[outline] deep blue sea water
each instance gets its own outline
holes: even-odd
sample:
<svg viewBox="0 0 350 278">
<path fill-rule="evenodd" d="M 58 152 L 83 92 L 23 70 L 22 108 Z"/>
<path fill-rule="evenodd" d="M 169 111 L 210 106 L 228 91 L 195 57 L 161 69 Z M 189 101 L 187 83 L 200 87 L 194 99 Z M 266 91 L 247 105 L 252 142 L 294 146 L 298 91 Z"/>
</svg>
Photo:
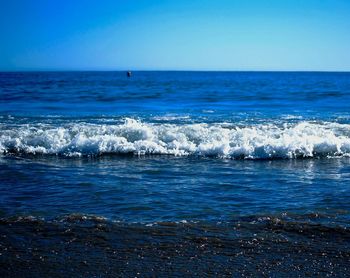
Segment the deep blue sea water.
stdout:
<svg viewBox="0 0 350 278">
<path fill-rule="evenodd" d="M 65 273 L 80 267 L 80 256 L 90 263 L 90 276 L 98 275 L 107 269 L 111 274 L 131 276 L 141 269 L 150 275 L 159 262 L 153 258 L 168 257 L 183 268 L 168 273 L 182 276 L 188 262 L 176 258 L 175 248 L 185 257 L 203 256 L 193 265 L 201 276 L 214 274 L 203 266 L 210 264 L 214 270 L 225 269 L 228 275 L 239 266 L 239 272 L 254 275 L 263 271 L 268 275 L 288 274 L 291 269 L 302 275 L 328 273 L 346 274 L 349 263 L 350 185 L 350 73 L 302 72 L 133 72 L 131 79 L 123 72 L 27 72 L 23 73 L 0 73 L 0 203 L 1 233 L 6 239 L 0 244 L 0 262 L 6 275 L 12 274 L 17 265 L 36 261 L 38 275 L 56 265 L 58 274 L 63 262 L 72 261 Z M 90 253 L 81 247 L 100 240 L 99 224 L 111 232 L 103 231 L 109 250 L 123 250 L 117 258 L 95 245 Z M 77 230 L 69 237 L 82 239 L 68 251 L 64 249 L 59 256 L 52 256 L 50 248 L 67 241 L 66 229 Z M 288 264 L 277 264 L 291 252 L 300 250 L 308 255 L 290 258 Z M 244 253 L 243 258 L 231 264 L 227 252 Z M 50 263 L 46 264 L 29 251 L 35 245 L 40 256 L 46 256 Z M 221 240 L 224 247 L 208 242 L 208 238 Z M 173 252 L 160 248 L 164 244 L 173 244 Z M 142 254 L 150 259 L 145 263 L 136 263 Z M 105 261 L 96 261 L 95 255 L 105 256 Z M 207 245 L 208 256 L 198 249 Z M 319 256 L 315 263 L 303 262 Z M 137 240 L 148 243 L 141 248 Z M 132 238 L 127 240 L 121 234 L 128 234 Z M 128 267 L 124 256 L 131 259 Z"/>
</svg>

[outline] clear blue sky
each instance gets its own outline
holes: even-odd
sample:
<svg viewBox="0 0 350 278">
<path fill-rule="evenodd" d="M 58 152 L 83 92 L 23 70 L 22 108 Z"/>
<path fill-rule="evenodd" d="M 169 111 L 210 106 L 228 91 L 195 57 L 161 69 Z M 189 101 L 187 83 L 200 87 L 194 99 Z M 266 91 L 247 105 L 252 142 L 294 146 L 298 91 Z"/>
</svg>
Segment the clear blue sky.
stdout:
<svg viewBox="0 0 350 278">
<path fill-rule="evenodd" d="M 71 0 L 3 0 L 0 9 L 0 70 L 157 70 L 315 70 L 350 71 L 350 0 L 204 0 L 193 1 L 187 0 L 155 1 Z"/>
</svg>

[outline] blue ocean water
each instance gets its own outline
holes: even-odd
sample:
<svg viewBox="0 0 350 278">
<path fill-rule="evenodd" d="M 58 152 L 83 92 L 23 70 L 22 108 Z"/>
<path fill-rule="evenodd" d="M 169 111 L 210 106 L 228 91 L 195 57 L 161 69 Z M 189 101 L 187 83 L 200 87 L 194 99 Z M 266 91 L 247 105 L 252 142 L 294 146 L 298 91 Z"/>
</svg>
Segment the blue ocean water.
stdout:
<svg viewBox="0 0 350 278">
<path fill-rule="evenodd" d="M 77 221 L 105 221 L 127 227 L 131 225 L 146 227 L 171 223 L 180 229 L 203 230 L 201 224 L 218 237 L 228 233 L 228 225 L 248 224 L 242 233 L 243 237 L 263 231 L 274 236 L 278 233 L 294 241 L 305 242 L 300 230 L 309 231 L 308 236 L 338 234 L 334 227 L 341 229 L 342 246 L 350 246 L 348 230 L 350 214 L 350 73 L 302 72 L 133 72 L 132 78 L 127 78 L 125 72 L 18 72 L 12 73 L 0 73 L 0 216 L 5 226 L 23 221 L 50 221 L 45 223 Z M 317 246 L 340 243 L 321 239 Z M 343 259 L 344 267 L 350 261 L 347 254 Z M 172 240 L 178 242 L 178 229 Z M 190 222 L 191 228 L 179 226 Z M 280 245 L 274 242 L 270 245 L 278 249 Z"/>
</svg>

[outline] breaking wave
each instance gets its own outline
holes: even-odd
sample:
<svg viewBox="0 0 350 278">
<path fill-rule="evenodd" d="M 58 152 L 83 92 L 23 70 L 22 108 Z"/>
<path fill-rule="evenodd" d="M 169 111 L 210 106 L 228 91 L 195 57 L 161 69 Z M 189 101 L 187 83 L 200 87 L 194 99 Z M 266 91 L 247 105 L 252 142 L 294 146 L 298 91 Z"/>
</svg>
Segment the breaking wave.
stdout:
<svg viewBox="0 0 350 278">
<path fill-rule="evenodd" d="M 211 156 L 223 158 L 244 159 L 303 158 L 346 156 L 350 156 L 350 124 L 305 122 L 277 124 L 262 124 L 246 126 L 240 126 L 226 123 L 216 124 L 158 124 L 146 123 L 132 119 L 126 119 L 124 123 L 113 125 L 107 125 L 83 123 L 73 123 L 57 126 L 50 124 L 0 125 L 0 152 L 4 154 L 14 153 L 21 154 L 43 154 L 69 156 L 100 155 L 106 154 L 165 155 L 186 156 L 190 155 L 201 156 Z"/>
</svg>

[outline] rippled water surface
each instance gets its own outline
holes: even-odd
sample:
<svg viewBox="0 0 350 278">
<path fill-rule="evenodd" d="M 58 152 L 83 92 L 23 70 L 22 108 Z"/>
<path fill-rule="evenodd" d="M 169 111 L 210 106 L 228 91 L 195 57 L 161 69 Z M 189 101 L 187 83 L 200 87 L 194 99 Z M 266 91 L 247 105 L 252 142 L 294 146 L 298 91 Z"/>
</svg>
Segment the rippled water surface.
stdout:
<svg viewBox="0 0 350 278">
<path fill-rule="evenodd" d="M 349 264 L 350 178 L 350 73 L 244 72 L 134 72 L 130 79 L 122 72 L 39 72 L 35 73 L 0 73 L 0 255 L 1 276 L 26 276 L 29 269 L 37 276 L 81 273 L 90 276 L 136 276 L 159 275 L 163 276 L 246 275 L 288 276 L 292 269 L 297 276 L 335 274 L 346 276 Z"/>
</svg>

